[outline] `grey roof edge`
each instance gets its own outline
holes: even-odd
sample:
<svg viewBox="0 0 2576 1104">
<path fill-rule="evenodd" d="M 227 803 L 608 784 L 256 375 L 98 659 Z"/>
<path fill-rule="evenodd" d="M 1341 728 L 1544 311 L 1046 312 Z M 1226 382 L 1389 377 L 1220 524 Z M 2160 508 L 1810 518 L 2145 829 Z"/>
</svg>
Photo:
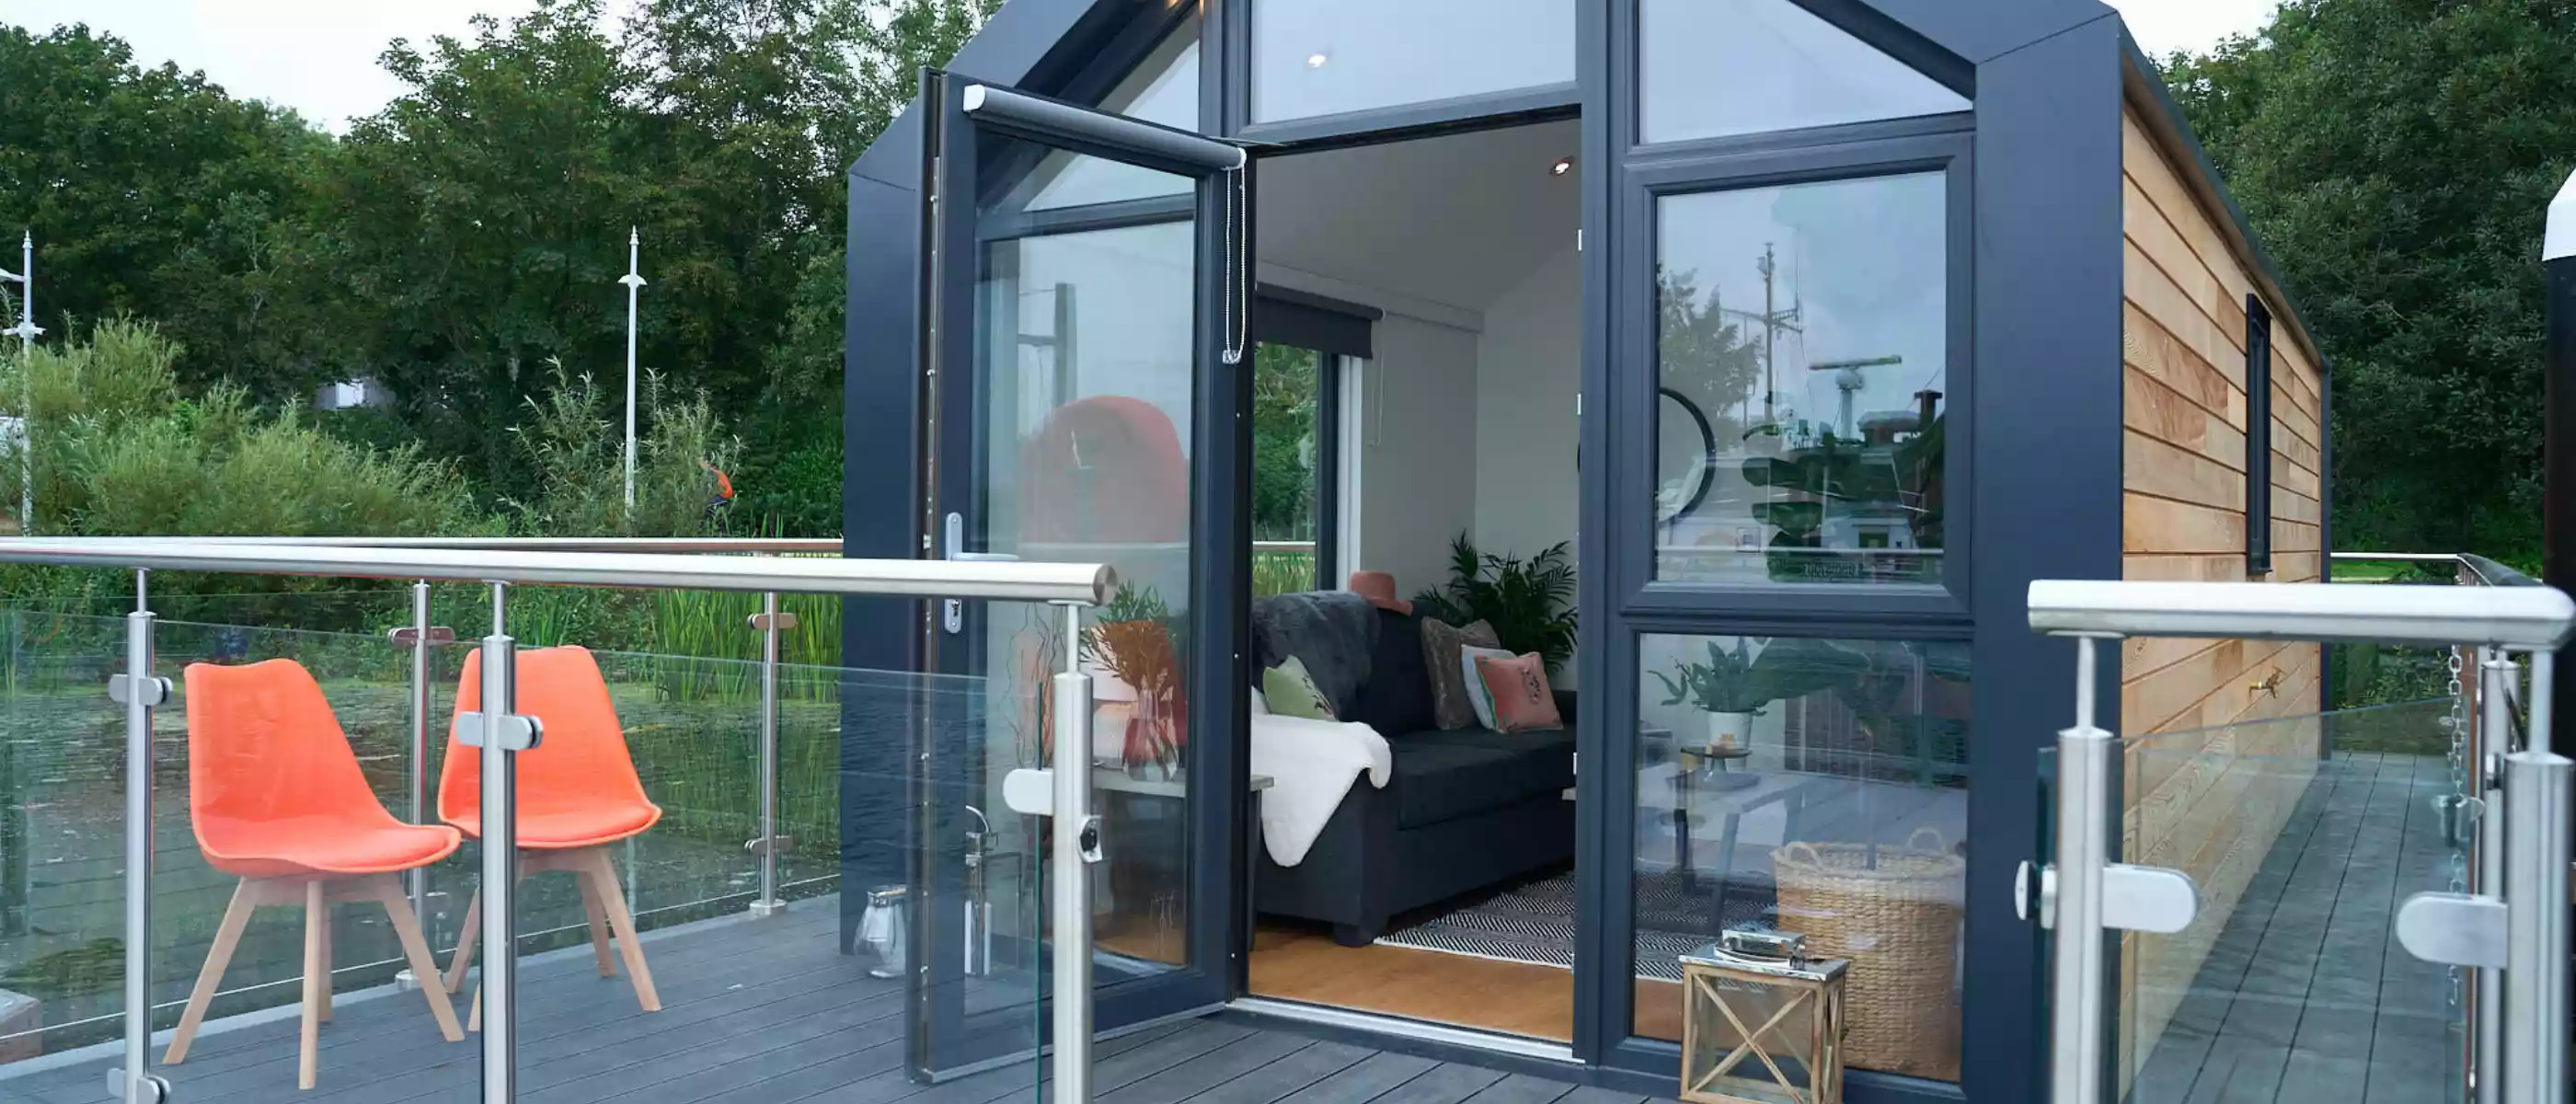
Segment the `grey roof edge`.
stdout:
<svg viewBox="0 0 2576 1104">
<path fill-rule="evenodd" d="M 2163 152 L 2195 169 L 2188 181 L 2204 204 L 2228 216 L 2215 222 L 2248 266 L 2259 288 L 2276 308 L 2275 319 L 2289 321 L 2291 334 L 2303 352 L 2317 364 L 2321 376 L 2331 375 L 2331 363 L 2309 333 L 2302 313 L 2280 279 L 2277 266 L 2254 233 L 2246 217 L 2167 88 L 2154 62 L 2144 53 L 2122 19 L 2119 31 L 2124 54 L 2123 83 L 2127 101 L 2136 107 Z"/>
</svg>

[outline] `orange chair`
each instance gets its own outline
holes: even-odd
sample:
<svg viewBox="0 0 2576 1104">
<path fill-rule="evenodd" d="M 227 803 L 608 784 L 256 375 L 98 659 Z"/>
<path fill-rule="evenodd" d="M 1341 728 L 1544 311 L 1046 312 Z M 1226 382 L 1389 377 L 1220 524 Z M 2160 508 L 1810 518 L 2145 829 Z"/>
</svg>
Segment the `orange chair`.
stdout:
<svg viewBox="0 0 2576 1104">
<path fill-rule="evenodd" d="M 573 873 L 580 888 L 600 976 L 614 976 L 609 944 L 612 933 L 643 1011 L 659 1011 L 660 1005 L 608 846 L 646 832 L 662 817 L 662 810 L 646 798 L 601 671 L 587 648 L 568 646 L 520 651 L 516 657 L 517 713 L 537 717 L 543 732 L 539 747 L 518 755 L 516 836 L 520 877 L 551 871 Z M 440 818 L 471 836 L 480 837 L 480 750 L 462 743 L 453 724 L 438 799 Z M 459 989 L 472 960 L 481 920 L 480 889 L 467 909 L 464 930 L 444 981 L 449 992 Z M 480 710 L 481 652 L 477 648 L 465 661 L 456 708 L 459 714 Z M 479 1027 L 479 1000 L 469 1026 Z"/>
<path fill-rule="evenodd" d="M 433 977 L 437 968 L 397 874 L 442 860 L 461 844 L 458 830 L 440 825 L 410 825 L 396 818 L 377 800 L 326 698 L 309 672 L 294 660 L 276 659 L 243 666 L 192 664 L 185 669 L 191 822 L 200 847 L 211 866 L 241 878 L 162 1063 L 182 1063 L 251 916 L 261 905 L 305 908 L 304 977 L 299 1086 L 310 1090 L 317 1079 L 319 1023 L 331 1019 L 331 904 L 371 900 L 384 907 L 415 977 Z M 441 1033 L 452 1043 L 463 1038 L 446 992 L 425 984 L 426 997 Z"/>
</svg>

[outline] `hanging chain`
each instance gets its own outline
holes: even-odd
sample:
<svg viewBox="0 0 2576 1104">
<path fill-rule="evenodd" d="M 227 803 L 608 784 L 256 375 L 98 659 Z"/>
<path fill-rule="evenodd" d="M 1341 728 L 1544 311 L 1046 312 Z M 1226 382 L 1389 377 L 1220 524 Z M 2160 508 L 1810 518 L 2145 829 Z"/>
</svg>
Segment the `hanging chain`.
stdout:
<svg viewBox="0 0 2576 1104">
<path fill-rule="evenodd" d="M 1223 288 L 1224 302 L 1222 362 L 1227 365 L 1240 365 L 1248 339 L 1248 273 L 1245 253 L 1248 230 L 1246 225 L 1245 169 L 1238 167 L 1226 170 L 1223 184 Z"/>
<path fill-rule="evenodd" d="M 2470 729 L 2462 676 L 2465 665 L 2462 645 L 2449 648 L 2446 657 L 2448 713 L 2442 722 L 2449 735 L 2448 767 L 2453 792 L 2441 800 L 2448 806 L 2443 821 L 2448 843 L 2448 890 L 2462 894 L 2468 889 L 2466 839 L 2475 835 L 2469 827 L 2474 808 L 2469 790 L 2469 758 L 2468 737 Z M 2446 1005 L 2454 1014 L 2464 1008 L 2466 999 L 2466 973 L 2461 967 L 2447 967 Z"/>
</svg>

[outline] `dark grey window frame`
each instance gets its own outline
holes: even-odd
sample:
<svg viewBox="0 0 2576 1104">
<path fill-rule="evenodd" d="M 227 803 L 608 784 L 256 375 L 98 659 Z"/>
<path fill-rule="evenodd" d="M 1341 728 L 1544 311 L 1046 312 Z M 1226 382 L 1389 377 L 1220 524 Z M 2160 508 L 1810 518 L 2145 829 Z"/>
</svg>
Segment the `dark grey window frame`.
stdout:
<svg viewBox="0 0 2576 1104">
<path fill-rule="evenodd" d="M 1974 508 L 1974 466 L 1965 443 L 1974 439 L 1975 372 L 1971 369 L 1973 156 L 1969 131 L 1958 116 L 1942 116 L 1937 124 L 1915 124 L 1911 137 L 1882 137 L 1787 148 L 1773 142 L 1657 147 L 1653 155 L 1631 159 L 1624 177 L 1614 300 L 1622 304 L 1616 322 L 1621 360 L 1658 377 L 1657 235 L 1660 200 L 1671 196 L 1938 172 L 1945 176 L 1947 258 L 1945 404 L 1949 436 L 1962 443 L 1944 453 L 1944 517 L 1969 518 Z M 1735 586 L 1657 581 L 1651 528 L 1656 419 L 1652 392 L 1633 387 L 1618 395 L 1612 415 L 1620 471 L 1611 504 L 1616 523 L 1634 530 L 1611 565 L 1621 608 L 1631 615 L 1659 612 L 1715 615 L 1789 613 L 1856 616 L 1884 623 L 1935 623 L 1968 618 L 1974 538 L 1969 526 L 1945 526 L 1941 585 L 1800 583 Z"/>
<path fill-rule="evenodd" d="M 2246 329 L 2246 479 L 2245 496 L 2246 572 L 2249 578 L 2269 574 L 2274 570 L 2271 527 L 2273 499 L 2271 471 L 2273 419 L 2271 414 L 2273 319 L 2259 294 L 2249 293 L 2245 299 Z"/>
</svg>

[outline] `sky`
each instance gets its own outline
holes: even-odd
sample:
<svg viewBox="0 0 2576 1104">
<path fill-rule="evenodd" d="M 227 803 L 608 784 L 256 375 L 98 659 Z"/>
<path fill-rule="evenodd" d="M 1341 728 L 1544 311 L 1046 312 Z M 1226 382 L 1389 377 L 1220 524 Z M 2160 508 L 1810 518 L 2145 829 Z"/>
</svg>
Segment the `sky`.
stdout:
<svg viewBox="0 0 2576 1104">
<path fill-rule="evenodd" d="M 146 66 L 174 60 L 184 69 L 201 69 L 235 96 L 265 99 L 290 108 L 335 132 L 345 131 L 348 119 L 373 113 L 403 90 L 375 61 L 390 38 L 406 37 L 418 42 L 437 34 L 467 34 L 469 16 L 481 11 L 508 18 L 531 9 L 533 0 L 0 0 L 0 20 L 45 30 L 61 22 L 84 21 L 127 40 Z M 2277 0 L 2108 0 L 2124 14 L 2144 50 L 2159 57 L 2176 48 L 2205 49 L 2229 33 L 2252 31 L 2264 21 Z"/>
</svg>

